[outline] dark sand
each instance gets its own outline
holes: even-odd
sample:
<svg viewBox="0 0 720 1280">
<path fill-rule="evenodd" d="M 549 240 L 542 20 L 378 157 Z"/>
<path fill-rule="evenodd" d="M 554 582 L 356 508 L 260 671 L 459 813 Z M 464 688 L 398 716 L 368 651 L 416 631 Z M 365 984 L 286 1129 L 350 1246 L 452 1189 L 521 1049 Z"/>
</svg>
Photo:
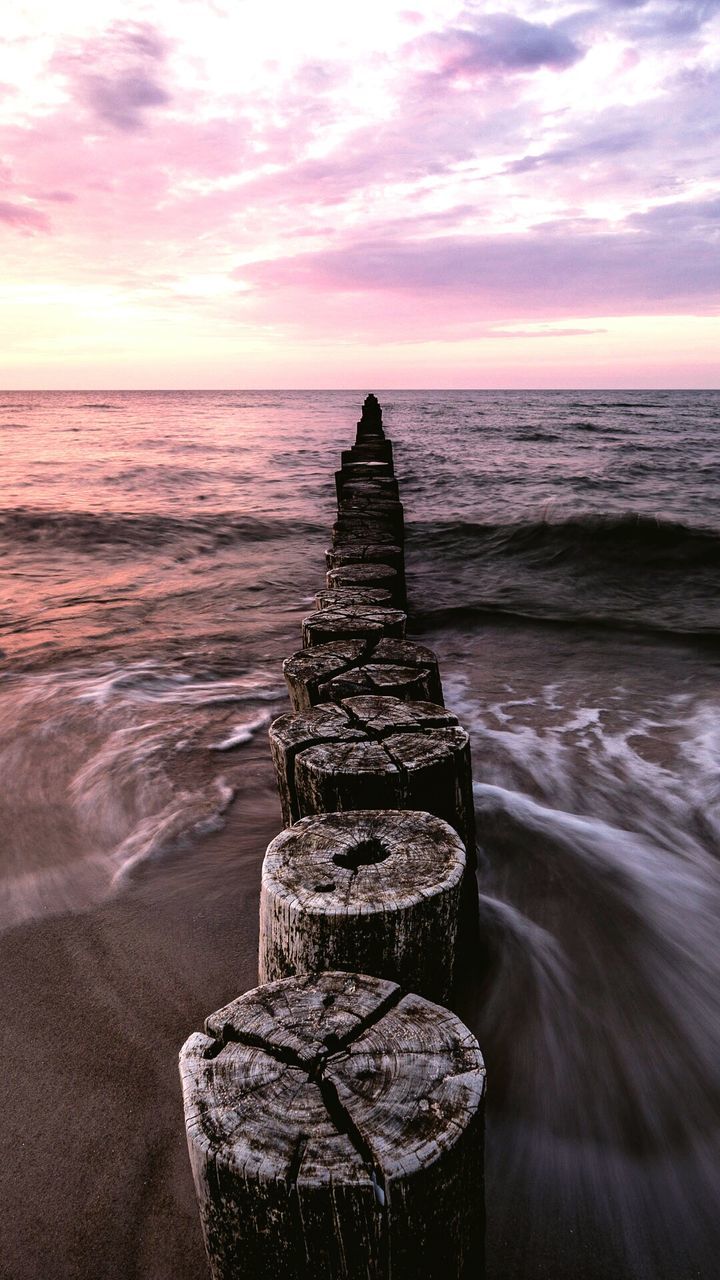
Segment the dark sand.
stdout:
<svg viewBox="0 0 720 1280">
<path fill-rule="evenodd" d="M 9 1280 L 54 1280 L 146 1277 L 161 1280 L 187 1280 L 207 1274 L 185 1141 L 177 1062 L 179 1048 L 192 1030 L 201 1028 L 206 1015 L 257 982 L 257 914 L 260 868 L 264 848 L 282 826 L 266 743 L 248 747 L 246 780 L 224 830 L 150 868 L 114 901 L 90 912 L 51 919 L 18 928 L 0 937 L 0 1018 L 3 1030 L 3 1126 L 0 1165 L 1 1275 Z"/>
<path fill-rule="evenodd" d="M 201 1280 L 207 1273 L 186 1147 L 177 1062 L 179 1046 L 209 1013 L 256 984 L 257 914 L 262 855 L 282 824 L 267 747 L 263 738 L 246 748 L 243 784 L 223 830 L 147 867 L 114 900 L 95 910 L 41 921 L 15 929 L 1 937 L 4 1117 L 0 1179 L 2 1233 L 1 1276 L 10 1280 Z M 609 1240 L 593 1234 L 588 1223 L 569 1222 L 560 1214 L 539 1214 L 532 1185 L 524 1198 L 522 1175 L 499 1179 L 506 1192 L 493 1187 L 493 1169 L 503 1164 L 504 1139 L 490 1112 L 488 1139 L 488 1276 L 493 1280 L 606 1280 L 622 1280 L 623 1270 Z"/>
</svg>

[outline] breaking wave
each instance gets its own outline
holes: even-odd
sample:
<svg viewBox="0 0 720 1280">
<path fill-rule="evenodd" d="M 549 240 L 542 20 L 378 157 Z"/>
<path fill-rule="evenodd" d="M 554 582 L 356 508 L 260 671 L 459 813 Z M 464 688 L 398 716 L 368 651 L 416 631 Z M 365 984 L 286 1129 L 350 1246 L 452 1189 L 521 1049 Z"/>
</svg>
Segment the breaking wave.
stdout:
<svg viewBox="0 0 720 1280">
<path fill-rule="evenodd" d="M 243 542 L 261 542 L 316 533 L 322 526 L 313 523 L 228 514 L 190 516 L 182 518 L 166 515 L 80 512 L 34 509 L 22 507 L 0 511 L 0 539 L 20 543 L 39 544 L 91 553 L 98 548 L 112 546 L 146 547 L 150 549 L 193 539 L 212 547 Z"/>
</svg>

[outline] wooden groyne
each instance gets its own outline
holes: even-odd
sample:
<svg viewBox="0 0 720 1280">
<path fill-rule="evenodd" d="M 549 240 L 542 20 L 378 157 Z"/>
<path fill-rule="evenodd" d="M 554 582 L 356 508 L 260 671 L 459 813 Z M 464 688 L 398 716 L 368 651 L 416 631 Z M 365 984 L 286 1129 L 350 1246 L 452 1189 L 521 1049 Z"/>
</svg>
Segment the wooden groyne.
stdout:
<svg viewBox="0 0 720 1280">
<path fill-rule="evenodd" d="M 476 850 L 469 737 L 444 701 L 437 655 L 407 638 L 403 507 L 379 402 L 367 396 L 353 446 L 343 452 L 335 478 L 338 508 L 315 609 L 302 623 L 302 646 L 282 666 L 293 709 L 271 725 L 270 740 L 285 828 L 268 847 L 263 866 L 260 912 L 259 987 L 206 1018 L 205 1032 L 189 1036 L 180 1057 L 188 1145 L 211 1275 L 216 1280 L 459 1280 L 480 1280 L 483 1274 L 483 1126 L 485 1075 L 480 1049 L 470 1032 L 450 1009 L 477 929 Z"/>
</svg>

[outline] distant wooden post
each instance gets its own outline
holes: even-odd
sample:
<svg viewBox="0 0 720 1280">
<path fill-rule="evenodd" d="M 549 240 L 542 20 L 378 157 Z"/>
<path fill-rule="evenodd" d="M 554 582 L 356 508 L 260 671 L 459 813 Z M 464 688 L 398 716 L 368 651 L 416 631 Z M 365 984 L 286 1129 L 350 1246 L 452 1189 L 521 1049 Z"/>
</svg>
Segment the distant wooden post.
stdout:
<svg viewBox="0 0 720 1280">
<path fill-rule="evenodd" d="M 376 605 L 384 607 L 393 605 L 392 593 L 388 590 L 376 588 L 343 588 L 327 588 L 316 593 L 315 600 L 316 610 L 333 607 Z"/>
<path fill-rule="evenodd" d="M 263 982 L 298 974 L 337 969 L 357 971 L 387 978 L 432 1000 L 448 1004 L 454 983 L 461 886 L 466 860 L 465 849 L 458 835 L 445 822 L 421 811 L 364 811 L 315 815 L 302 820 L 278 836 L 267 849 L 263 865 L 260 910 L 259 978 Z"/>
<path fill-rule="evenodd" d="M 388 589 L 396 599 L 399 595 L 401 587 L 399 576 L 396 569 L 392 566 L 379 563 L 346 565 L 334 570 L 327 571 L 326 578 L 328 588 L 353 588 L 376 587 Z"/>
<path fill-rule="evenodd" d="M 361 459 L 345 462 L 340 470 L 336 471 L 336 488 L 338 500 L 341 499 L 345 483 L 363 479 L 390 478 L 394 477 L 393 463 L 367 457 Z"/>
<path fill-rule="evenodd" d="M 481 1280 L 483 1273 L 483 1119 L 485 1072 L 477 1041 L 455 1015 L 388 982 L 355 974 L 331 972 L 274 982 L 248 993 L 206 1019 L 206 1034 L 194 1033 L 179 1055 L 188 1144 L 212 1280 L 423 1280 Z"/>
<path fill-rule="evenodd" d="M 376 496 L 384 499 L 399 500 L 399 488 L 398 481 L 392 477 L 378 477 L 369 479 L 352 479 L 344 480 L 342 487 L 342 500 L 348 500 L 358 496 L 363 497 Z"/>
<path fill-rule="evenodd" d="M 335 640 L 354 638 L 379 639 L 384 636 L 404 637 L 406 624 L 406 614 L 398 609 L 369 606 L 327 608 L 313 613 L 304 619 L 302 625 L 303 646 L 322 644 Z"/>
<path fill-rule="evenodd" d="M 378 543 L 360 536 L 355 536 L 333 544 L 326 552 L 326 562 L 329 569 L 351 564 L 370 563 L 382 563 L 395 567 L 399 574 L 404 574 L 404 555 L 402 546 L 396 543 Z"/>
</svg>

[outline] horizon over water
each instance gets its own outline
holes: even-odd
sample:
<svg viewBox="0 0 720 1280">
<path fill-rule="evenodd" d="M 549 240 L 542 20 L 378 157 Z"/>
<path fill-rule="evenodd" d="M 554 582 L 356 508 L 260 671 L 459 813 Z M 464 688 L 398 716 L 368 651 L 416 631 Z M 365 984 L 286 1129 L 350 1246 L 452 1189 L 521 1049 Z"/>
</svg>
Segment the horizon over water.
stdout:
<svg viewBox="0 0 720 1280">
<path fill-rule="evenodd" d="M 481 863 L 481 915 L 487 947 L 477 964 L 478 998 L 474 1025 L 489 1067 L 487 1182 L 489 1279 L 714 1280 L 720 1240 L 720 786 L 717 763 L 720 746 L 720 390 L 381 390 L 376 387 L 393 447 L 407 526 L 409 633 L 438 652 L 446 702 L 471 732 Z M 268 721 L 288 707 L 280 662 L 300 646 L 300 623 L 322 583 L 335 503 L 333 473 L 352 438 L 365 391 L 80 391 L 0 392 L 2 595 L 0 607 L 0 758 L 3 778 L 0 931 L 4 957 L 40 955 L 50 936 L 64 957 L 80 955 L 85 936 L 102 936 L 104 967 L 78 965 L 63 992 L 88 987 L 91 1015 L 109 1002 L 127 1017 L 123 981 L 142 981 L 151 1018 L 175 968 L 171 1001 L 178 1024 L 192 1030 L 197 1000 L 208 1014 L 251 965 L 263 842 L 281 827 L 265 736 Z M 146 907 L 178 931 L 140 976 L 122 940 Z M 191 1280 L 202 1258 L 190 1211 L 172 1271 L 155 1271 L 151 1245 L 139 1274 Z M 43 1248 L 22 1238 L 12 1280 L 41 1275 Z M 112 1260 L 86 1273 L 71 1253 L 59 1254 L 57 1276 L 113 1276 Z M 202 956 L 206 937 L 216 938 L 217 973 Z M 166 1181 L 183 1202 L 185 1167 Z M 13 1230 L 21 1240 L 23 1206 L 14 1209 Z"/>
</svg>

